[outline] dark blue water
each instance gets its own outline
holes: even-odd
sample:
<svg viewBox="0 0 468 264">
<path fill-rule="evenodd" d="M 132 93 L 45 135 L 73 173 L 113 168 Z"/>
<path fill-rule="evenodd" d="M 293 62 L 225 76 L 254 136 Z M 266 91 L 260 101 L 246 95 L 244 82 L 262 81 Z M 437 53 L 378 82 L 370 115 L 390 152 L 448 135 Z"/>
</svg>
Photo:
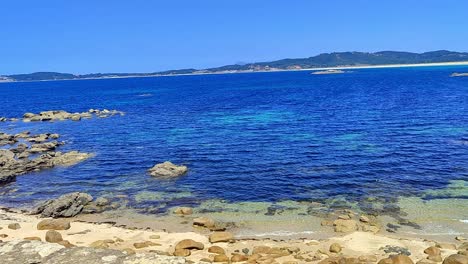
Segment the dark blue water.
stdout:
<svg viewBox="0 0 468 264">
<path fill-rule="evenodd" d="M 159 204 L 168 205 L 181 204 L 192 205 L 207 199 L 221 199 L 232 201 L 322 200 L 337 197 L 353 202 L 371 198 L 393 201 L 399 196 L 420 195 L 428 190 L 444 188 L 451 180 L 468 180 L 468 78 L 449 78 L 450 73 L 468 71 L 468 67 L 428 67 L 424 68 L 367 69 L 339 75 L 311 75 L 307 72 L 290 72 L 70 81 L 15 83 L 0 83 L 0 116 L 16 117 L 26 112 L 60 109 L 72 112 L 98 108 L 116 109 L 126 112 L 124 117 L 48 123 L 0 123 L 0 130 L 11 133 L 26 130 L 36 133 L 52 132 L 61 134 L 67 144 L 62 150 L 74 149 L 97 154 L 94 158 L 70 168 L 58 168 L 18 177 L 16 182 L 0 188 L 2 204 L 27 206 L 36 201 L 72 191 L 85 191 L 95 195 L 127 195 L 130 207 L 143 208 Z M 152 178 L 145 171 L 155 164 L 167 160 L 186 165 L 191 169 L 187 176 L 171 181 Z M 461 194 L 458 198 L 468 198 L 468 194 Z"/>
</svg>

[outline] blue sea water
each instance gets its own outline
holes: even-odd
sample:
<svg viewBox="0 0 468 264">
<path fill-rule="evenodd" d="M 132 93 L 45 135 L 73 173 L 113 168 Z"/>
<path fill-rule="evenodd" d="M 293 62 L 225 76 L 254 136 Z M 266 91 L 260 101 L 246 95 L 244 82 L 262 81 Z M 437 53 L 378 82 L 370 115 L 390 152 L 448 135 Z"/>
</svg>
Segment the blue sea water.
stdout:
<svg viewBox="0 0 468 264">
<path fill-rule="evenodd" d="M 62 109 L 71 112 L 82 112 L 91 108 L 114 109 L 126 112 L 126 116 L 92 120 L 32 123 L 14 122 L 0 123 L 0 131 L 11 133 L 29 130 L 34 133 L 57 132 L 67 144 L 60 149 L 96 153 L 95 157 L 73 167 L 52 169 L 17 177 L 16 182 L 0 188 L 0 204 L 28 207 L 38 201 L 74 191 L 84 191 L 96 196 L 128 196 L 130 208 L 159 208 L 148 213 L 158 213 L 169 207 L 177 205 L 195 205 L 208 199 L 220 199 L 232 202 L 245 201 L 323 201 L 335 198 L 358 202 L 373 199 L 391 203 L 402 196 L 421 196 L 428 191 L 442 189 L 455 180 L 468 180 L 468 78 L 450 78 L 451 72 L 468 72 L 468 67 L 425 67 L 421 68 L 363 69 L 336 75 L 311 75 L 308 71 L 141 78 L 10 83 L 0 83 L 0 116 L 21 117 L 23 113 Z M 162 180 L 149 176 L 146 171 L 155 164 L 166 160 L 187 165 L 190 170 L 187 175 L 175 180 Z M 434 192 L 425 199 L 447 198 Z M 468 193 L 457 193 L 457 198 L 468 199 Z"/>
</svg>

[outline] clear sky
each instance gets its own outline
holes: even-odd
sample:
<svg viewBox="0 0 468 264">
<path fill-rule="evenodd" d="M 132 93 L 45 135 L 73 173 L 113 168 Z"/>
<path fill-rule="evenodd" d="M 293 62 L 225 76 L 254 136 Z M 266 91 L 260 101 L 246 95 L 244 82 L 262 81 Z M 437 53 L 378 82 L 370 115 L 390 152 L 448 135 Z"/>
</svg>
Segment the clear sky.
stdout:
<svg viewBox="0 0 468 264">
<path fill-rule="evenodd" d="M 368 51 L 395 50 L 419 52 L 443 49 L 458 51 L 468 51 L 468 1 L 462 0 L 199 0 L 78 0 L 5 0 L 0 3 L 0 74 L 27 73 L 37 71 L 54 71 L 74 73 L 115 72 L 149 72 L 169 69 L 188 68 L 202 68 L 242 62 L 266 61 L 284 58 L 309 57 L 323 52 L 344 51 Z"/>
</svg>

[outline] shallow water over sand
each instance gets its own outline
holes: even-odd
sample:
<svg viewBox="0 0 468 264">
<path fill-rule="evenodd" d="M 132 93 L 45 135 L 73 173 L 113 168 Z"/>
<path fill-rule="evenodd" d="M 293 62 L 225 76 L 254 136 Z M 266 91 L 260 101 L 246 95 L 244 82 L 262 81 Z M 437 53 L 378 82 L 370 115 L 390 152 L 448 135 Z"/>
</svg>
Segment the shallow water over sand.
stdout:
<svg viewBox="0 0 468 264">
<path fill-rule="evenodd" d="M 2 205 L 29 207 L 37 201 L 73 191 L 84 191 L 96 196 L 107 196 L 131 209 L 147 214 L 165 214 L 168 209 L 181 205 L 194 206 L 209 213 L 218 204 L 223 209 L 237 207 L 240 214 L 251 215 L 273 214 L 278 219 L 287 214 L 307 218 L 308 203 L 317 202 L 327 205 L 312 214 L 319 215 L 331 209 L 348 208 L 368 213 L 376 211 L 394 218 L 425 215 L 425 211 L 413 212 L 414 208 L 427 208 L 448 206 L 454 210 L 445 212 L 460 220 L 468 219 L 457 213 L 468 197 L 466 187 L 449 189 L 455 184 L 466 186 L 468 175 L 468 78 L 449 78 L 452 72 L 464 72 L 468 67 L 428 67 L 424 68 L 367 69 L 339 75 L 311 75 L 307 72 L 292 72 L 170 77 L 0 84 L 0 116 L 17 117 L 24 113 L 55 109 L 80 112 L 93 108 L 117 109 L 127 113 L 123 117 L 47 123 L 0 123 L 0 130 L 9 133 L 29 130 L 35 133 L 54 132 L 62 135 L 61 139 L 68 143 L 61 150 L 74 149 L 97 154 L 94 158 L 72 167 L 55 169 L 18 177 L 16 182 L 0 188 Z M 186 165 L 191 169 L 187 175 L 172 181 L 153 179 L 145 171 L 155 164 L 166 160 Z"/>
</svg>

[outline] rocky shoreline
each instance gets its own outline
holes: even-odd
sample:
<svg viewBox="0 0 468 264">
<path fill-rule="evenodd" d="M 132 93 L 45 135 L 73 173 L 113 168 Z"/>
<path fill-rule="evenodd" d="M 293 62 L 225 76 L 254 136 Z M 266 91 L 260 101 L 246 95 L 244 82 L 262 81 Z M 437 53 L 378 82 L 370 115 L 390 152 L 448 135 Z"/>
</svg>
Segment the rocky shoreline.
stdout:
<svg viewBox="0 0 468 264">
<path fill-rule="evenodd" d="M 264 239 L 238 239 L 234 233 L 215 228 L 216 220 L 200 218 L 193 220 L 193 230 L 188 232 L 167 232 L 163 230 L 145 229 L 132 229 L 105 224 L 95 224 L 78 221 L 73 218 L 44 218 L 4 209 L 0 213 L 0 251 L 0 259 L 6 264 L 29 263 L 77 263 L 84 260 L 76 257 L 86 255 L 86 260 L 90 263 L 285 263 L 318 263 L 322 264 L 341 263 L 375 263 L 384 264 L 388 263 L 453 264 L 466 264 L 468 260 L 468 242 L 460 237 L 452 243 L 445 243 L 429 240 L 400 238 L 359 231 L 349 232 L 344 235 L 321 240 L 307 239 L 278 240 Z M 174 213 L 184 219 L 191 212 L 185 208 L 181 208 Z"/>
</svg>

